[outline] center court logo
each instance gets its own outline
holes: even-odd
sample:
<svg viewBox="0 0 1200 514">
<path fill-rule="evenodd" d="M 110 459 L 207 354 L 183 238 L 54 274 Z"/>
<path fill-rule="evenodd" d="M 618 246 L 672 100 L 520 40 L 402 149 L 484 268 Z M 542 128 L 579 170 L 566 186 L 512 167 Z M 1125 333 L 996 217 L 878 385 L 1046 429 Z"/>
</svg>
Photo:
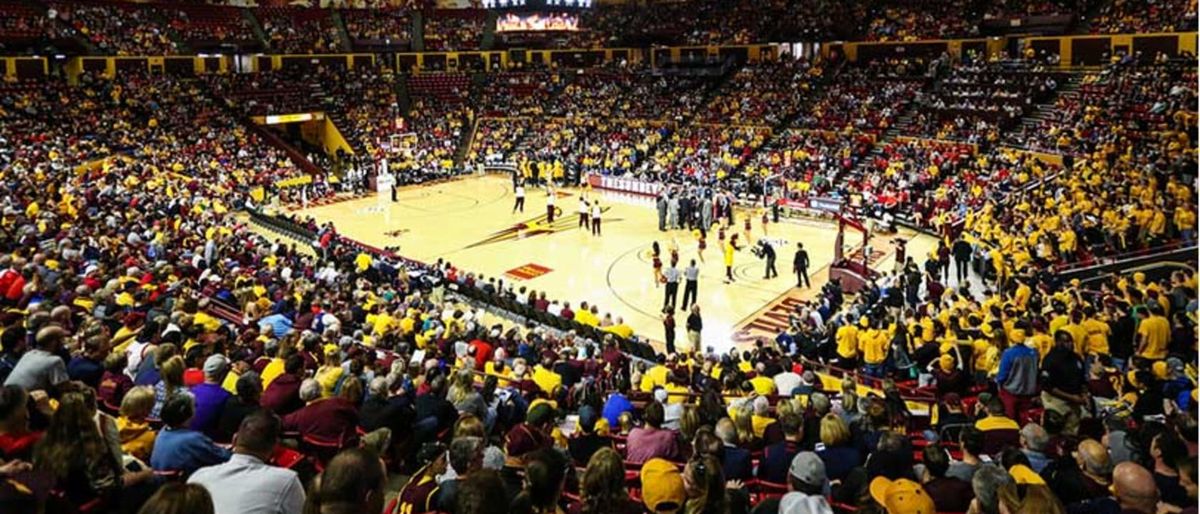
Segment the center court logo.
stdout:
<svg viewBox="0 0 1200 514">
<path fill-rule="evenodd" d="M 564 216 L 564 211 L 559 207 L 555 207 L 555 219 L 553 223 L 547 222 L 547 216 L 543 214 L 515 224 L 510 227 L 495 232 L 484 239 L 469 245 L 464 248 L 473 248 L 501 242 L 518 240 L 541 235 L 546 235 L 578 229 L 578 217 L 569 215 Z M 622 220 L 618 218 L 614 219 L 603 218 L 605 224 Z M 611 206 L 605 206 L 601 208 L 602 214 L 610 211 Z"/>
</svg>

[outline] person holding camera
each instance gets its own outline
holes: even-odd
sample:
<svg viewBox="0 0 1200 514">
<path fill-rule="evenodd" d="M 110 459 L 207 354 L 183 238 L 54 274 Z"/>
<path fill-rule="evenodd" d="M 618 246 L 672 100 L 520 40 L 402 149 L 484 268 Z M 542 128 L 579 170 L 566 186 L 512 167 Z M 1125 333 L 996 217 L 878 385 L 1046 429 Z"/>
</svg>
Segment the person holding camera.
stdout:
<svg viewBox="0 0 1200 514">
<path fill-rule="evenodd" d="M 764 279 L 770 279 L 778 276 L 775 264 L 776 257 L 776 253 L 772 245 L 765 239 L 761 239 L 758 243 L 758 247 L 755 252 L 759 257 L 765 259 L 765 274 Z"/>
</svg>

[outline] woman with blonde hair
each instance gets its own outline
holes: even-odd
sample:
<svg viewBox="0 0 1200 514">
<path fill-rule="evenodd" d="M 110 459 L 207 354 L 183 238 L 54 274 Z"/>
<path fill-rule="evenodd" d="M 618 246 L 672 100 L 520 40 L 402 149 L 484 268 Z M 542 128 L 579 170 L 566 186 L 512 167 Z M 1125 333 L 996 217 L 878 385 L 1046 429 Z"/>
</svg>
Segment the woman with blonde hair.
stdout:
<svg viewBox="0 0 1200 514">
<path fill-rule="evenodd" d="M 631 500 L 625 487 L 625 473 L 623 461 L 618 453 L 611 448 L 601 448 L 590 458 L 580 481 L 580 514 L 637 514 L 642 512 L 640 506 Z"/>
<path fill-rule="evenodd" d="M 348 401 L 354 405 L 359 406 L 364 398 L 364 390 L 362 382 L 358 377 L 351 376 L 342 381 L 341 388 L 338 396 Z"/>
<path fill-rule="evenodd" d="M 457 439 L 461 437 L 477 437 L 486 439 L 486 430 L 483 421 L 478 417 L 472 414 L 463 414 L 455 423 L 453 429 L 453 439 Z"/>
<path fill-rule="evenodd" d="M 345 372 L 341 364 L 341 351 L 335 348 L 330 348 L 325 354 L 324 364 L 319 367 L 315 373 L 314 377 L 322 387 L 322 397 L 330 397 L 334 395 L 335 388 Z"/>
<path fill-rule="evenodd" d="M 753 408 L 748 402 L 737 406 L 734 410 L 734 416 L 732 420 L 734 424 L 737 434 L 739 446 L 752 449 L 759 440 L 755 435 L 753 424 Z"/>
<path fill-rule="evenodd" d="M 460 414 L 469 414 L 486 420 L 487 412 L 487 406 L 481 394 L 476 390 L 474 382 L 474 374 L 469 370 L 464 369 L 456 372 L 451 376 L 446 398 L 457 409 Z"/>
<path fill-rule="evenodd" d="M 1067 512 L 1062 503 L 1048 486 L 1044 484 L 1019 484 L 1011 482 L 1007 482 L 999 488 L 998 495 L 1002 512 L 1015 513 L 1063 514 Z"/>
<path fill-rule="evenodd" d="M 841 417 L 833 413 L 828 413 L 821 419 L 819 431 L 820 441 L 816 452 L 825 464 L 827 474 L 830 480 L 843 480 L 853 468 L 862 464 L 862 454 L 853 444 L 850 430 Z"/>
<path fill-rule="evenodd" d="M 154 389 L 148 386 L 139 386 L 130 390 L 122 400 L 118 417 L 116 421 L 121 447 L 123 451 L 145 462 L 150 458 L 157 432 L 151 428 L 147 420 L 155 403 L 155 394 Z"/>
<path fill-rule="evenodd" d="M 682 439 L 689 443 L 693 441 L 696 432 L 702 425 L 698 409 L 695 405 L 685 405 L 679 421 L 679 431 Z"/>
<path fill-rule="evenodd" d="M 154 404 L 150 414 L 150 418 L 159 419 L 162 408 L 167 399 L 178 394 L 190 395 L 191 393 L 185 388 L 184 375 L 186 365 L 182 356 L 176 355 L 166 360 L 160 368 L 160 379 L 154 386 Z"/>
</svg>

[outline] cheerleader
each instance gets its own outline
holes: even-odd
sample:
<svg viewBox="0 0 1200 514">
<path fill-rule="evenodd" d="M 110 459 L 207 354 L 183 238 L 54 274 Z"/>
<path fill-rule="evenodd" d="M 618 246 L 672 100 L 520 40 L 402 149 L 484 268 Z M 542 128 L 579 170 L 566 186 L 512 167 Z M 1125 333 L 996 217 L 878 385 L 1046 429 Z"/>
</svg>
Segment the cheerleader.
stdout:
<svg viewBox="0 0 1200 514">
<path fill-rule="evenodd" d="M 724 282 L 727 284 L 734 282 L 735 280 L 732 274 L 732 267 L 734 255 L 734 252 L 740 250 L 740 248 L 737 243 L 737 234 L 731 234 L 729 242 L 725 245 L 724 252 L 724 262 L 726 269 L 726 278 Z"/>
<path fill-rule="evenodd" d="M 659 243 L 656 241 L 652 243 L 652 261 L 654 284 L 656 289 L 660 283 L 665 283 L 666 280 L 663 274 L 662 269 L 661 253 Z"/>
<path fill-rule="evenodd" d="M 673 237 L 669 249 L 670 253 L 671 265 L 673 268 L 676 267 L 679 261 L 679 249 L 676 241 Z"/>
<path fill-rule="evenodd" d="M 764 237 L 769 237 L 768 230 L 768 225 L 769 221 L 768 214 L 768 209 L 761 209 L 761 221 Z"/>
<path fill-rule="evenodd" d="M 705 235 L 703 231 L 698 229 L 693 230 L 693 235 L 697 241 L 698 253 L 699 258 L 701 262 L 705 262 L 704 255 L 704 251 L 706 248 L 706 240 Z"/>
</svg>

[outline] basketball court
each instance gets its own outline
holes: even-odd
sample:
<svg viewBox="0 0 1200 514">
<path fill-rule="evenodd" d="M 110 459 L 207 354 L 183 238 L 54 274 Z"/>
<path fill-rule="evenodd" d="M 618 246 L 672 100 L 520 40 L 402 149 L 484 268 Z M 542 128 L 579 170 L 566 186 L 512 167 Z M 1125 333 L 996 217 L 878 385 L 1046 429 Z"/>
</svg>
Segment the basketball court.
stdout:
<svg viewBox="0 0 1200 514">
<path fill-rule="evenodd" d="M 830 221 L 782 219 L 768 225 L 765 236 L 759 213 L 739 209 L 735 214 L 735 229 L 743 249 L 734 256 L 734 283 L 724 284 L 723 245 L 711 230 L 702 262 L 695 237 L 687 230 L 660 232 L 652 198 L 594 190 L 586 192 L 589 199 L 598 199 L 603 209 L 601 237 L 577 226 L 580 189 L 558 189 L 555 205 L 563 212 L 548 224 L 545 189 L 529 187 L 524 212 L 513 212 L 514 198 L 511 179 L 505 174 L 464 178 L 442 183 L 400 188 L 396 203 L 386 194 L 293 211 L 322 221 L 333 221 L 342 235 L 378 247 L 398 247 L 401 255 L 429 263 L 441 258 L 464 270 L 547 294 L 547 299 L 568 302 L 574 310 L 584 301 L 598 306 L 601 318 L 606 312 L 621 318 L 640 336 L 661 342 L 664 286 L 654 284 L 651 243 L 659 242 L 664 266 L 668 266 L 672 241 L 679 246 L 680 271 L 694 258 L 700 268 L 699 302 L 704 323 L 703 340 L 719 351 L 726 351 L 731 344 L 773 334 L 779 325 L 779 313 L 814 295 L 826 281 L 828 266 L 833 259 L 837 225 Z M 766 236 L 776 243 L 778 278 L 764 279 L 764 261 L 753 255 L 741 227 L 747 213 L 754 215 L 750 237 L 754 241 Z M 796 289 L 791 264 L 797 242 L 802 242 L 809 253 L 812 289 Z M 889 236 L 873 239 L 872 266 L 891 270 L 893 250 Z M 902 232 L 899 237 L 910 239 L 908 255 L 922 256 L 937 242 L 932 237 Z M 861 236 L 846 232 L 847 255 L 861 246 Z M 676 311 L 677 338 L 682 340 L 686 313 Z"/>
</svg>

